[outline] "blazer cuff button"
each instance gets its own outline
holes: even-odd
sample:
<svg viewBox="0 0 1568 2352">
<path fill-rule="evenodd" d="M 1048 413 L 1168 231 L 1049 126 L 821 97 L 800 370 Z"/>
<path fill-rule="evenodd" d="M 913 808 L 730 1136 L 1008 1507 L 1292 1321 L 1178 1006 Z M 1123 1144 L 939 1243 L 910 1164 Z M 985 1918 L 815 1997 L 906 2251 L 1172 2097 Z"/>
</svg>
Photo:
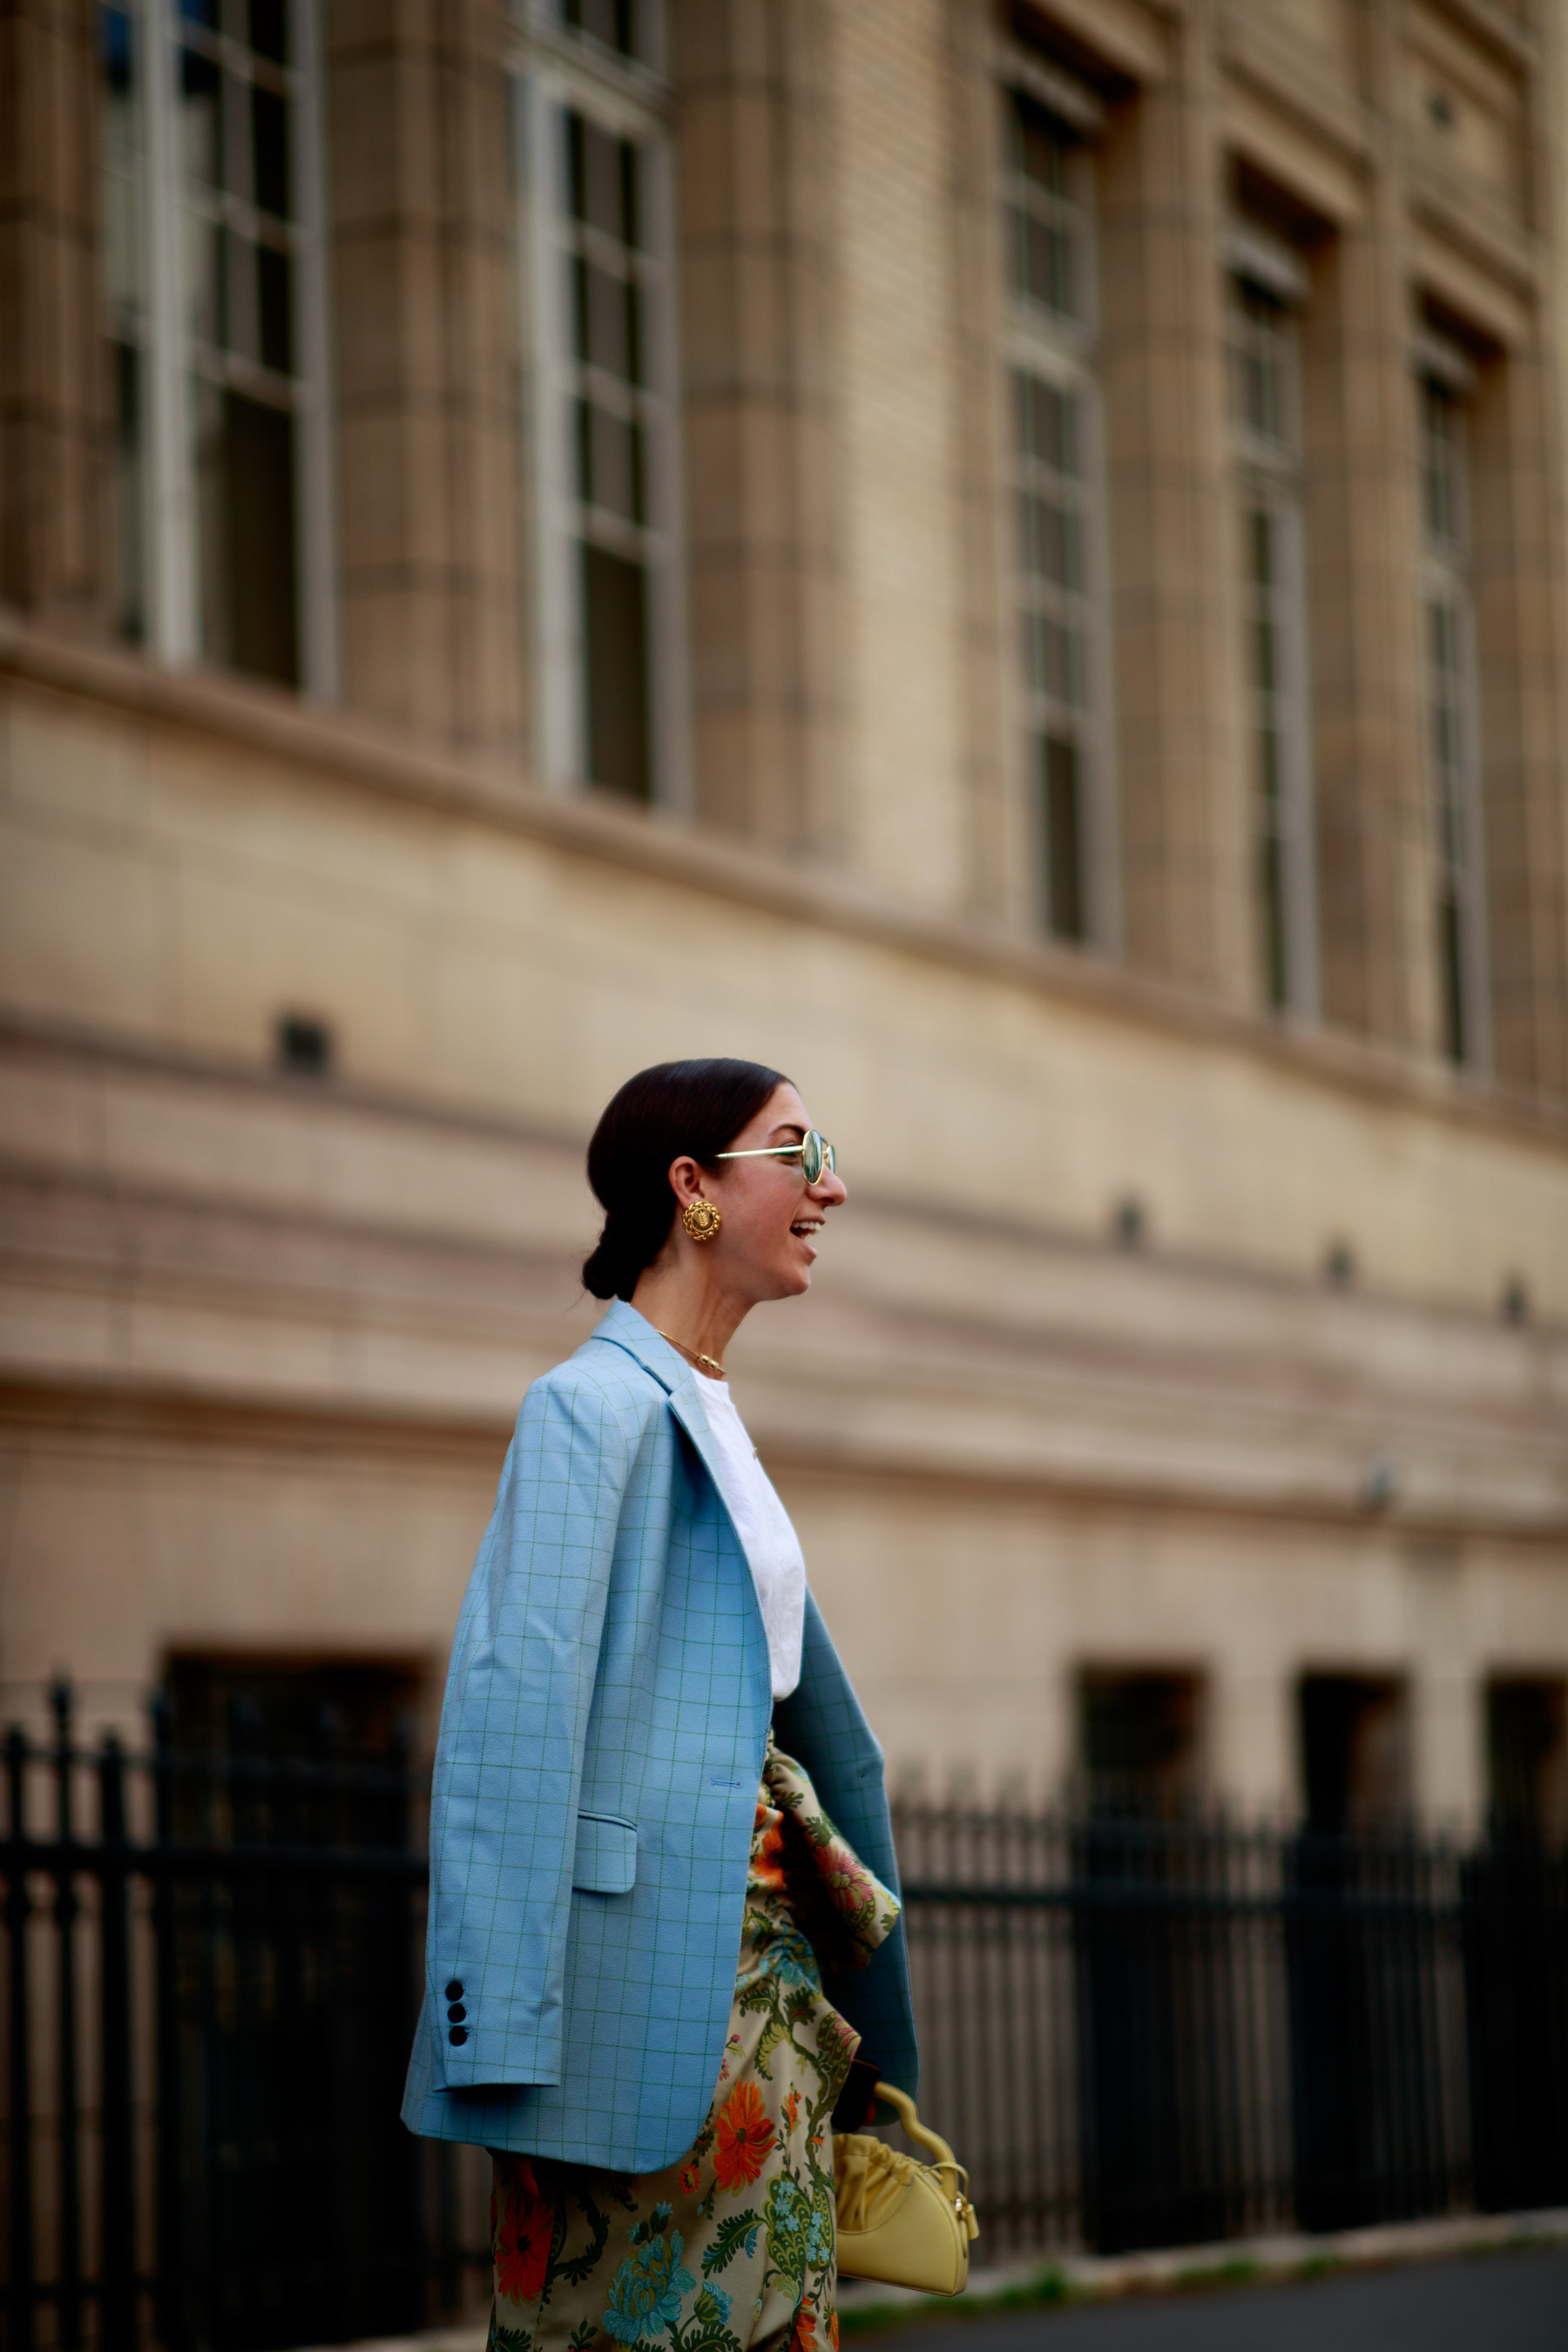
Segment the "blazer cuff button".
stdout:
<svg viewBox="0 0 1568 2352">
<path fill-rule="evenodd" d="M 445 1996 L 448 2002 L 463 2000 L 464 1989 L 462 1982 L 455 1978 L 447 1984 Z"/>
<path fill-rule="evenodd" d="M 454 2025 L 449 2028 L 448 2040 L 453 2046 L 459 2046 L 464 2044 L 468 2037 L 466 2026 L 460 2025 Z"/>
<path fill-rule="evenodd" d="M 459 2002 L 455 2002 L 448 2009 L 448 2020 L 451 2024 L 459 2025 L 466 2021 L 466 2008 Z"/>
</svg>

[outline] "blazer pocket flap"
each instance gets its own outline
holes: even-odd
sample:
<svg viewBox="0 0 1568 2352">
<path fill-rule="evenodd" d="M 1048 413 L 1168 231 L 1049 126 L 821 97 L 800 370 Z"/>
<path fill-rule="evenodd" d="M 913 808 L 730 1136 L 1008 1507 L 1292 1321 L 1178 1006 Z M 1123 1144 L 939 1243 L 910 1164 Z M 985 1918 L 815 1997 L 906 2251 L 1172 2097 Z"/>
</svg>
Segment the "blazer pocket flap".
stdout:
<svg viewBox="0 0 1568 2352">
<path fill-rule="evenodd" d="M 636 1881 L 637 1832 L 635 1824 L 614 1817 L 579 1812 L 573 1883 L 574 1889 L 612 1895 L 628 1894 Z"/>
</svg>

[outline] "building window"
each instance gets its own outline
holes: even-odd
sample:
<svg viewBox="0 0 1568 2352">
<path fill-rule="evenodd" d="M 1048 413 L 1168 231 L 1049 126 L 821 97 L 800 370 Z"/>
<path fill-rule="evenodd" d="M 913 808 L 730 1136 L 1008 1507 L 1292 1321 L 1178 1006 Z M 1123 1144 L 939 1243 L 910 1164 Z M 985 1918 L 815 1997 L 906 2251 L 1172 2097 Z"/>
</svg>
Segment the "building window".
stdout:
<svg viewBox="0 0 1568 2352">
<path fill-rule="evenodd" d="M 1085 1797 L 1091 1811 L 1102 1815 L 1175 1817 L 1192 1810 L 1200 1791 L 1202 1683 L 1194 1674 L 1174 1671 L 1082 1671 L 1079 1682 L 1079 1762 Z"/>
<path fill-rule="evenodd" d="M 416 1746 L 426 1696 L 423 1675 L 410 1664 L 354 1658 L 300 1659 L 175 1654 L 165 1664 L 161 1696 L 172 1745 L 216 1755 L 248 1748 L 269 1757 L 380 1757 Z"/>
<path fill-rule="evenodd" d="M 657 10 L 645 0 L 558 0 L 558 16 L 563 26 L 600 45 L 619 58 L 645 64 L 655 64 L 655 45 L 659 30 Z"/>
<path fill-rule="evenodd" d="M 1262 1002 L 1274 1010 L 1311 1013 L 1317 1001 L 1311 766 L 1303 538 L 1300 413 L 1296 303 L 1306 281 L 1295 257 L 1245 234 L 1246 262 L 1227 278 L 1233 463 L 1237 492 L 1239 582 L 1243 623 L 1258 991 Z"/>
<path fill-rule="evenodd" d="M 1080 327 L 1089 322 L 1093 288 L 1091 216 L 1079 136 L 1031 96 L 1019 90 L 1010 100 L 1007 195 L 1012 234 L 1012 286 L 1018 299 L 1051 320 Z"/>
<path fill-rule="evenodd" d="M 145 202 L 144 119 L 138 99 L 141 81 L 138 26 L 127 8 L 108 6 L 100 13 L 101 263 L 110 347 L 114 408 L 112 455 L 112 607 L 117 634 L 132 643 L 144 643 L 148 635 L 142 415 L 145 394 L 146 269 L 143 248 Z"/>
<path fill-rule="evenodd" d="M 313 0 L 133 0 L 100 12 L 105 289 L 116 394 L 113 498 L 120 631 L 172 663 L 203 660 L 330 696 L 333 688 L 325 349 Z"/>
<path fill-rule="evenodd" d="M 1485 969 L 1480 845 L 1478 693 L 1468 509 L 1468 413 L 1458 361 L 1452 381 L 1427 373 L 1419 377 L 1421 491 L 1424 532 L 1427 741 L 1434 881 L 1434 929 L 1442 1049 L 1455 1064 L 1479 1064 L 1486 1059 Z"/>
<path fill-rule="evenodd" d="M 1009 447 L 1029 827 L 1037 875 L 1033 898 L 1044 929 L 1065 942 L 1110 944 L 1110 739 L 1100 417 L 1093 365 L 1096 323 L 1091 154 L 1081 134 L 1025 90 L 1008 93 L 1005 215 L 1009 275 Z"/>
<path fill-rule="evenodd" d="M 529 164 L 527 238 L 537 398 L 533 405 L 544 770 L 557 787 L 589 782 L 642 803 L 686 798 L 685 711 L 671 257 L 672 194 L 657 11 L 620 0 L 568 0 L 535 20 L 520 85 Z"/>
<path fill-rule="evenodd" d="M 1394 1828 L 1408 1817 L 1410 1802 L 1406 1696 L 1404 1682 L 1394 1677 L 1308 1673 L 1299 1685 L 1299 1727 L 1304 1824 L 1310 1832 L 1332 1835 L 1372 1832 Z"/>
<path fill-rule="evenodd" d="M 1489 1683 L 1486 1693 L 1486 1724 L 1489 1821 L 1495 1834 L 1559 1844 L 1568 1832 L 1568 1682 L 1560 1676 L 1497 1676 Z"/>
</svg>

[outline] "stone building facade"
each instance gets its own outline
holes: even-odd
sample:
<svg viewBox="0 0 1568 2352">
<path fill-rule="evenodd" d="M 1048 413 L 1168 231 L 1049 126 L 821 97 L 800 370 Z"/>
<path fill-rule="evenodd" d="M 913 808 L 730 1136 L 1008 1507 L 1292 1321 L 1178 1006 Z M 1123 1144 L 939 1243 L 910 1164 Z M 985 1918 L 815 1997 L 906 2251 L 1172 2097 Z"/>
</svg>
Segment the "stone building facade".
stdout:
<svg viewBox="0 0 1568 2352">
<path fill-rule="evenodd" d="M 149 1683 L 427 1708 L 520 1392 L 592 1325 L 574 1272 L 595 1228 L 582 1146 L 614 1086 L 656 1057 L 737 1051 L 792 1072 L 851 1185 L 808 1303 L 757 1318 L 734 1348 L 737 1395 L 802 1531 L 815 1582 L 899 1772 L 1052 1789 L 1067 1776 L 1352 1820 L 1403 1807 L 1468 1822 L 1496 1801 L 1563 1819 L 1568 1663 L 1568 823 L 1564 521 L 1568 77 L 1560 13 L 1533 0 L 19 0 L 0 23 L 0 1146 L 5 1697 L 65 1664 L 109 1715 Z"/>
</svg>

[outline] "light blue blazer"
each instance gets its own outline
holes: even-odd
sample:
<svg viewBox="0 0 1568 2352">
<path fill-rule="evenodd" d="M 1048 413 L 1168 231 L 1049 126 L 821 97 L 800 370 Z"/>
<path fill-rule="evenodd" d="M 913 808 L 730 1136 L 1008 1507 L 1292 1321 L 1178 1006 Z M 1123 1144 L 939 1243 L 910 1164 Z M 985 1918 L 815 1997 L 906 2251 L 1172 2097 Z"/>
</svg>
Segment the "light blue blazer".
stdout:
<svg viewBox="0 0 1568 2352">
<path fill-rule="evenodd" d="M 736 1978 L 749 1853 L 770 1715 L 781 1747 L 805 1765 L 833 1819 L 875 1874 L 898 1887 L 880 1754 L 813 1600 L 808 1599 L 802 1675 L 796 1693 L 773 1706 L 766 1638 L 747 1561 L 714 1476 L 711 1440 L 693 1373 L 636 1310 L 616 1302 L 586 1344 L 528 1391 L 459 1616 L 440 1725 L 433 1791 L 426 1987 L 402 2113 L 414 2132 L 637 2172 L 658 2170 L 687 2152 L 705 2120 L 718 2077 Z M 862 1970 L 829 1979 L 827 1992 L 886 2079 L 914 2093 L 918 2064 L 902 1926 Z"/>
</svg>

